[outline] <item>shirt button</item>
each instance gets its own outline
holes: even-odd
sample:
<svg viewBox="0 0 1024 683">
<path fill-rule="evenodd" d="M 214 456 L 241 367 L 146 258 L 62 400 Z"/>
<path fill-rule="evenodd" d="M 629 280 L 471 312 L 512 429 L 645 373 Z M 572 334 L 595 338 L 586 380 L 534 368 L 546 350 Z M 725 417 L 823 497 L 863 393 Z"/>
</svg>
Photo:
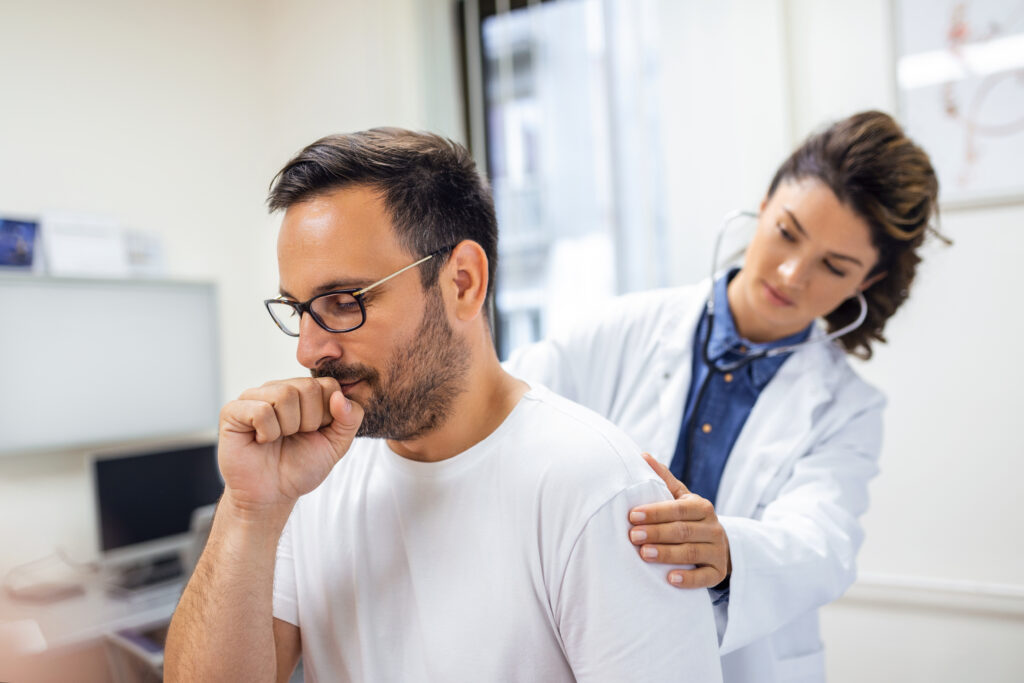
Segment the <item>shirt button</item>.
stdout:
<svg viewBox="0 0 1024 683">
<path fill-rule="evenodd" d="M 728 373 L 724 374 L 723 378 L 726 383 L 730 383 L 733 379 L 733 375 L 731 373 Z"/>
<path fill-rule="evenodd" d="M 663 377 L 663 379 L 667 380 L 670 379 L 671 375 L 671 373 L 669 372 L 664 372 Z"/>
<path fill-rule="evenodd" d="M 702 427 L 702 431 L 706 434 L 711 432 L 712 428 L 712 427 L 709 423 L 705 423 Z"/>
</svg>

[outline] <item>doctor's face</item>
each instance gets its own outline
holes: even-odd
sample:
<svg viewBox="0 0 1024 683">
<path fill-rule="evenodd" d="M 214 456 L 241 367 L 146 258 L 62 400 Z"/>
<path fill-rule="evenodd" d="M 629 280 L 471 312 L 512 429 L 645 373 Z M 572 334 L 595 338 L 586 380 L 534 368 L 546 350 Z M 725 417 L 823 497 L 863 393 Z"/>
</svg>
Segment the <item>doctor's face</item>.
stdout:
<svg viewBox="0 0 1024 683">
<path fill-rule="evenodd" d="M 839 200 L 827 185 L 815 178 L 781 182 L 773 195 L 762 202 L 756 233 L 747 250 L 743 267 L 728 286 L 728 300 L 739 332 L 750 341 L 765 342 L 782 338 L 799 332 L 814 320 L 831 312 L 847 299 L 874 282 L 878 277 L 867 278 L 878 257 L 867 222 Z"/>
</svg>

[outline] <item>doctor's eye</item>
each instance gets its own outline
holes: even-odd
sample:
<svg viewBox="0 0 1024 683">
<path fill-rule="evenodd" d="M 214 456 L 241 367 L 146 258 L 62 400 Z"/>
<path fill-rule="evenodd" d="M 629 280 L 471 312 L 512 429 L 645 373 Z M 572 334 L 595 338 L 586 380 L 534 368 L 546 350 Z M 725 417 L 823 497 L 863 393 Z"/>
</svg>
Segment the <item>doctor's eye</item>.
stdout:
<svg viewBox="0 0 1024 683">
<path fill-rule="evenodd" d="M 795 242 L 796 240 L 795 236 L 786 228 L 784 224 L 780 222 L 776 226 L 779 233 L 786 241 L 791 242 Z"/>
<path fill-rule="evenodd" d="M 833 265 L 833 264 L 826 259 L 823 262 L 827 269 L 832 273 L 837 276 L 841 277 L 845 277 L 846 272 L 841 270 Z"/>
</svg>

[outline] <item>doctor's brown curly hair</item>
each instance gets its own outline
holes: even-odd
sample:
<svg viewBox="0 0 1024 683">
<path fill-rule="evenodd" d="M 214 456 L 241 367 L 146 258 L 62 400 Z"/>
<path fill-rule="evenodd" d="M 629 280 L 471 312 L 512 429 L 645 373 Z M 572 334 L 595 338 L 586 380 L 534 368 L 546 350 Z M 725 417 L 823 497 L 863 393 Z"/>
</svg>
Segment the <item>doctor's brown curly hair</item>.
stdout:
<svg viewBox="0 0 1024 683">
<path fill-rule="evenodd" d="M 920 258 L 917 252 L 928 232 L 949 243 L 931 224 L 938 216 L 938 181 L 928 155 L 907 136 L 891 116 L 880 111 L 867 111 L 850 116 L 809 137 L 778 169 L 769 187 L 767 197 L 771 197 L 781 182 L 815 178 L 829 187 L 839 200 L 867 222 L 879 259 L 865 279 L 882 272 L 886 275 L 863 292 L 868 304 L 867 318 L 862 325 L 838 339 L 847 352 L 865 359 L 872 356 L 871 342 L 886 342 L 883 332 L 885 324 L 907 298 Z M 856 320 L 861 308 L 855 299 L 849 299 L 825 316 L 828 330 L 833 331 Z"/>
</svg>

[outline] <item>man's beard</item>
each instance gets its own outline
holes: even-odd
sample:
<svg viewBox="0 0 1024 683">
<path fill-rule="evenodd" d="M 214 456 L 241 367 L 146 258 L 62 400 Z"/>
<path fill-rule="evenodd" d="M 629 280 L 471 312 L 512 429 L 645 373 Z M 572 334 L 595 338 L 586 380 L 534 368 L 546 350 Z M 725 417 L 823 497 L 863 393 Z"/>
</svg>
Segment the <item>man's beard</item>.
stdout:
<svg viewBox="0 0 1024 683">
<path fill-rule="evenodd" d="M 450 417 L 453 401 L 465 388 L 465 380 L 469 367 L 469 351 L 467 342 L 455 335 L 448 321 L 442 298 L 435 287 L 427 292 L 423 320 L 411 343 L 395 350 L 382 372 L 363 364 L 347 364 L 337 360 L 323 363 L 312 371 L 313 377 L 333 377 L 342 385 L 362 380 L 370 390 L 370 397 L 361 402 L 365 414 L 356 436 L 390 439 L 400 441 L 415 439 L 438 428 Z"/>
</svg>

